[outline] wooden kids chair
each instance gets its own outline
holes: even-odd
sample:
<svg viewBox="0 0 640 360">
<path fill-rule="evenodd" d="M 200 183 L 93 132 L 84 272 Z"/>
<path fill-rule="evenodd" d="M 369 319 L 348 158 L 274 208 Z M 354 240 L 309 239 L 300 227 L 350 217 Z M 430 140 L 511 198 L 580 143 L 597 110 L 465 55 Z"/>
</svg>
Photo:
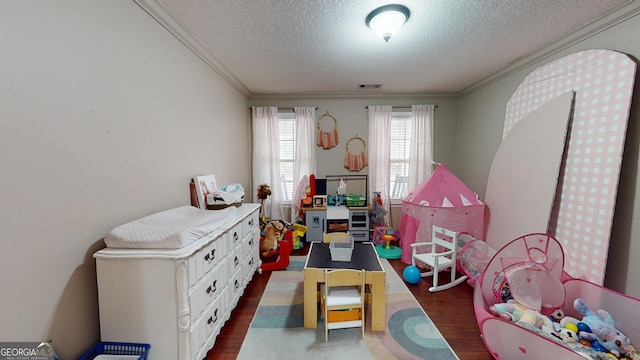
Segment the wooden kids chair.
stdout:
<svg viewBox="0 0 640 360">
<path fill-rule="evenodd" d="M 365 323 L 364 317 L 365 275 L 365 270 L 339 269 L 325 271 L 325 281 L 322 286 L 321 301 L 321 308 L 323 312 L 323 316 L 325 337 L 325 342 L 328 342 L 328 331 L 331 329 L 361 327 L 361 335 L 364 339 Z"/>
</svg>

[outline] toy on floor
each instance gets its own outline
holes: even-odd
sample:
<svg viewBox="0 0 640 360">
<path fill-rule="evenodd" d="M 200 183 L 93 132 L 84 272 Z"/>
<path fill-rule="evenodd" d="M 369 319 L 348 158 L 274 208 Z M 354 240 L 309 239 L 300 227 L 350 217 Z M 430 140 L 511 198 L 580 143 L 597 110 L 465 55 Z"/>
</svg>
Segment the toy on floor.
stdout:
<svg viewBox="0 0 640 360">
<path fill-rule="evenodd" d="M 286 224 L 282 221 L 278 220 L 273 220 L 266 223 L 263 232 L 263 236 L 260 241 L 261 256 L 264 258 L 270 258 L 278 253 L 276 251 L 278 248 L 278 241 L 282 239 L 287 228 Z"/>
<path fill-rule="evenodd" d="M 388 212 L 383 207 L 382 199 L 379 192 L 374 192 L 376 198 L 370 211 L 370 221 L 375 225 L 372 240 L 376 251 L 379 257 L 389 259 L 400 259 L 402 255 L 402 251 L 400 247 L 391 245 L 391 241 L 398 241 L 399 239 L 398 233 L 392 228 L 386 225 L 384 217 Z"/>
<path fill-rule="evenodd" d="M 417 267 L 410 265 L 403 270 L 403 276 L 406 282 L 412 284 L 417 284 L 421 278 L 420 274 L 420 270 Z"/>
<path fill-rule="evenodd" d="M 261 270 L 266 271 L 281 270 L 286 268 L 289 264 L 289 258 L 290 254 L 293 249 L 293 232 L 283 220 L 271 220 L 264 227 L 264 236 L 261 236 L 260 243 L 261 257 L 262 259 Z"/>
<path fill-rule="evenodd" d="M 373 237 L 372 241 L 375 246 L 375 249 L 379 257 L 389 259 L 400 259 L 402 251 L 399 247 L 391 245 L 390 243 L 397 240 L 397 236 L 395 231 L 391 228 L 386 226 L 379 226 L 374 229 Z"/>
<path fill-rule="evenodd" d="M 383 208 L 382 203 L 380 192 L 374 192 L 376 199 L 373 203 L 372 207 L 369 213 L 371 222 L 374 227 L 381 226 L 385 226 L 385 220 L 384 218 L 387 213 L 387 211 Z"/>
<path fill-rule="evenodd" d="M 295 223 L 294 225 L 293 223 L 295 233 L 293 235 L 293 248 L 294 250 L 298 250 L 302 248 L 302 238 L 305 234 L 307 230 L 307 226 L 301 224 Z"/>
</svg>

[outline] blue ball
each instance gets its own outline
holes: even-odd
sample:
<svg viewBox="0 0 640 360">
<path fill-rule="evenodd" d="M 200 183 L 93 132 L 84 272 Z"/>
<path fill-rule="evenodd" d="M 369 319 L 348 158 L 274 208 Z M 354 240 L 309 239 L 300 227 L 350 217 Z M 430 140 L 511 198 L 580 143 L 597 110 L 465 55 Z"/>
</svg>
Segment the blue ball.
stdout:
<svg viewBox="0 0 640 360">
<path fill-rule="evenodd" d="M 418 268 L 414 266 L 411 265 L 406 267 L 403 271 L 403 276 L 406 282 L 412 284 L 416 284 L 419 282 L 421 275 L 420 277 L 420 272 Z"/>
</svg>

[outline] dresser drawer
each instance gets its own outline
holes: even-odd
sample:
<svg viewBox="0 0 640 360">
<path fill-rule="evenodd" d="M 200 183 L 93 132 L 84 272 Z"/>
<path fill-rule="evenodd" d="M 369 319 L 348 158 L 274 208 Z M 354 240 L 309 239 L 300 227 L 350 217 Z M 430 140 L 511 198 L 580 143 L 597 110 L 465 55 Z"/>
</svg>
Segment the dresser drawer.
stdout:
<svg viewBox="0 0 640 360">
<path fill-rule="evenodd" d="M 230 250 L 232 251 L 228 254 L 227 261 L 227 274 L 231 275 L 241 268 L 242 262 L 244 258 L 243 253 L 243 246 L 238 246 Z"/>
<path fill-rule="evenodd" d="M 253 248 L 248 254 L 245 258 L 242 268 L 242 273 L 243 285 L 248 283 L 250 277 L 256 270 L 258 265 L 259 257 L 258 253 L 257 248 Z"/>
<path fill-rule="evenodd" d="M 227 249 L 231 249 L 240 244 L 244 237 L 243 225 L 242 221 L 231 228 L 227 233 L 227 237 L 226 241 L 227 245 Z"/>
<path fill-rule="evenodd" d="M 256 233 L 250 233 L 242 244 L 243 250 L 243 257 L 245 257 L 249 254 L 250 254 L 253 249 L 258 247 L 259 243 L 259 235 Z"/>
<path fill-rule="evenodd" d="M 194 321 L 201 313 L 222 291 L 225 285 L 227 268 L 225 262 L 221 260 L 213 270 L 206 275 L 202 281 L 198 283 L 194 290 L 190 292 L 189 298 L 191 311 L 191 317 Z"/>
<path fill-rule="evenodd" d="M 225 306 L 224 296 L 220 296 L 214 300 L 210 306 L 206 310 L 205 314 L 201 320 L 199 331 L 199 346 L 205 345 L 209 342 L 212 346 L 214 341 L 213 336 L 217 336 L 225 320 L 224 318 L 226 309 Z M 207 345 L 208 349 L 211 346 Z M 195 352 L 191 353 L 195 355 Z"/>
<path fill-rule="evenodd" d="M 230 308 L 234 308 L 237 304 L 239 298 L 243 291 L 243 287 L 242 272 L 240 266 L 237 271 L 233 275 L 230 280 L 227 286 L 227 295 L 226 299 L 227 303 Z"/>
<path fill-rule="evenodd" d="M 210 243 L 198 252 L 196 256 L 196 267 L 198 280 L 206 274 L 218 264 L 219 260 L 225 256 L 224 247 L 226 233 L 225 233 Z"/>
<path fill-rule="evenodd" d="M 258 231 L 259 227 L 259 215 L 258 211 L 254 211 L 253 213 L 244 219 L 243 220 L 243 230 L 245 235 L 250 233 L 253 232 Z"/>
</svg>

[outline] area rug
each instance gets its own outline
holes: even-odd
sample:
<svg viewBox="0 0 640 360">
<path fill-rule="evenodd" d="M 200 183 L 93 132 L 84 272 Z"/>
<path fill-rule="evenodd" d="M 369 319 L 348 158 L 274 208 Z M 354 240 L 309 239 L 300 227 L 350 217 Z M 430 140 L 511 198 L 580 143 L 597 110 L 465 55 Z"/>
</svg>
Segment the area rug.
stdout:
<svg viewBox="0 0 640 360">
<path fill-rule="evenodd" d="M 324 327 L 319 316 L 318 329 L 305 329 L 303 325 L 303 269 L 305 257 L 295 255 L 286 271 L 276 271 L 272 273 L 238 356 L 239 360 L 322 359 L 417 359 L 440 360 L 459 359 L 392 267 L 386 259 L 381 259 L 386 275 L 387 304 L 386 311 L 386 332 L 371 332 L 370 323 L 366 325 L 365 339 L 362 339 L 359 328 L 329 330 L 329 342 L 324 342 Z M 372 319 L 368 309 L 366 320 Z"/>
</svg>

